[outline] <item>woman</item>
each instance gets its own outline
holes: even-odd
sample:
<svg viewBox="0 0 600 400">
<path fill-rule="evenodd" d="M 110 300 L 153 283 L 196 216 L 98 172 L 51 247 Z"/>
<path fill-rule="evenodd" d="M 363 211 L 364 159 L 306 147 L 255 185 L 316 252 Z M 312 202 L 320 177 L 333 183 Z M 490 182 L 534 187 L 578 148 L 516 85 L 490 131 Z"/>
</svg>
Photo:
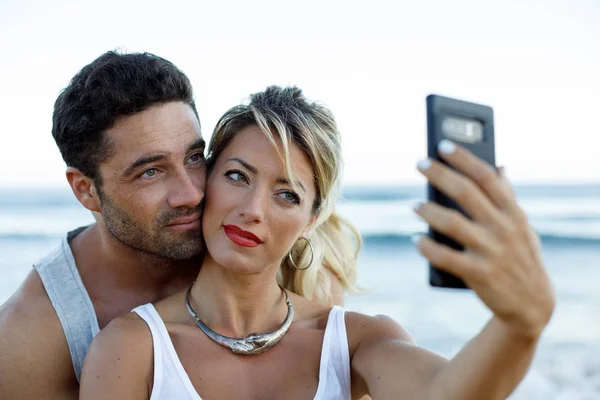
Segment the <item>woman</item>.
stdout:
<svg viewBox="0 0 600 400">
<path fill-rule="evenodd" d="M 458 201 L 474 218 L 473 222 L 434 204 L 423 204 L 415 211 L 433 227 L 465 244 L 469 250 L 461 254 L 423 237 L 416 239 L 418 249 L 434 264 L 463 278 L 494 314 L 487 326 L 450 361 L 415 346 L 409 334 L 388 318 L 363 315 L 328 306 L 284 290 L 277 283 L 276 277 L 284 259 L 300 268 L 311 267 L 310 245 L 316 230 L 332 208 L 341 173 L 339 133 L 328 109 L 306 101 L 299 89 L 271 87 L 264 92 L 253 95 L 249 105 L 234 107 L 221 118 L 209 147 L 209 170 L 203 224 L 207 253 L 197 279 L 190 289 L 156 304 L 139 307 L 134 313 L 114 321 L 95 338 L 84 365 L 80 398 L 173 399 L 259 398 L 264 399 L 348 399 L 370 394 L 373 398 L 450 399 L 503 399 L 515 388 L 530 364 L 540 334 L 550 318 L 554 305 L 552 290 L 541 260 L 539 245 L 505 178 L 463 149 L 446 142 L 439 150 L 445 160 L 465 175 L 460 174 L 434 161 L 421 162 L 419 168 L 431 183 Z M 306 256 L 297 257 L 296 243 L 307 248 Z"/>
</svg>

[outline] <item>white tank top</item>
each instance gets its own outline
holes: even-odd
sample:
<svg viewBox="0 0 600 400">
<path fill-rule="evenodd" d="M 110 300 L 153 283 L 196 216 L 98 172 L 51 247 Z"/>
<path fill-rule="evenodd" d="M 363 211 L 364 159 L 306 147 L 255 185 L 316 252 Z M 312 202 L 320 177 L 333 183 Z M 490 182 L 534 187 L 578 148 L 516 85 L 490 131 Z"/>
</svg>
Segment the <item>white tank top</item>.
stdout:
<svg viewBox="0 0 600 400">
<path fill-rule="evenodd" d="M 152 334 L 154 355 L 154 381 L 150 400 L 202 400 L 194 388 L 179 359 L 165 325 L 152 303 L 137 307 L 133 310 L 146 322 Z M 338 306 L 334 306 L 329 315 L 324 335 L 321 355 L 318 387 L 314 400 L 327 400 L 350 399 L 350 361 L 344 316 L 345 310 Z"/>
</svg>

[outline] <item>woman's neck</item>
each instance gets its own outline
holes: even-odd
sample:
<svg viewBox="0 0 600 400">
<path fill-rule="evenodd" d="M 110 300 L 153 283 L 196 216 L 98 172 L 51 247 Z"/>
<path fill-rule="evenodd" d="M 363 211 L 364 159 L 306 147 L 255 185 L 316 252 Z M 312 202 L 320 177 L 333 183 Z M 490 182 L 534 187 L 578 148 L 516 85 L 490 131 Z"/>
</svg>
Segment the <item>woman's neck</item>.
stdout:
<svg viewBox="0 0 600 400">
<path fill-rule="evenodd" d="M 243 274 L 232 272 L 217 264 L 208 254 L 204 261 L 190 294 L 190 303 L 202 321 L 212 329 L 222 335 L 233 337 L 244 337 L 252 333 L 268 332 L 277 329 L 285 319 L 288 310 L 285 300 L 285 295 L 276 280 L 277 266 L 273 266 L 258 274 Z"/>
</svg>

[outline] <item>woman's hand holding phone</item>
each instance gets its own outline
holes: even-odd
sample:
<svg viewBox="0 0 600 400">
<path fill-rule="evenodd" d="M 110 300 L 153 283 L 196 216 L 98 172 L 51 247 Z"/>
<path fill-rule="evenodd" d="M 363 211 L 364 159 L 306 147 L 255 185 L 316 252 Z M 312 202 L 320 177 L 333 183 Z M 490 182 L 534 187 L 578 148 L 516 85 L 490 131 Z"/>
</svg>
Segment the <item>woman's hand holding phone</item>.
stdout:
<svg viewBox="0 0 600 400">
<path fill-rule="evenodd" d="M 516 333 L 525 337 L 537 338 L 550 319 L 555 303 L 553 290 L 543 262 L 539 238 L 529 225 L 527 217 L 518 204 L 512 187 L 504 175 L 488 163 L 478 158 L 466 149 L 447 140 L 439 142 L 438 151 L 441 159 L 449 164 L 454 170 L 441 162 L 429 159 L 419 163 L 419 170 L 427 179 L 431 185 L 455 201 L 472 219 L 467 218 L 457 210 L 447 208 L 433 202 L 424 203 L 416 208 L 416 213 L 434 229 L 448 236 L 465 247 L 463 252 L 439 243 L 424 235 L 420 235 L 415 241 L 418 249 L 436 267 L 459 277 L 473 290 L 498 318 Z"/>
</svg>

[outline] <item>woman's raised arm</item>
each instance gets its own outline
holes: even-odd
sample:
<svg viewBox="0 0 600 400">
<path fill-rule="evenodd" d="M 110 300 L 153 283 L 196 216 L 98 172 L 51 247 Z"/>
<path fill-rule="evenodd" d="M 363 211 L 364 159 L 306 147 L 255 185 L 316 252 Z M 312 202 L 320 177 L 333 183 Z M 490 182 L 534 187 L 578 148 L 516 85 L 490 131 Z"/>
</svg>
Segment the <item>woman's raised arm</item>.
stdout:
<svg viewBox="0 0 600 400">
<path fill-rule="evenodd" d="M 448 142 L 443 142 L 440 151 L 441 155 L 456 171 L 436 161 L 428 160 L 419 164 L 419 168 L 432 185 L 452 198 L 471 216 L 472 221 L 459 213 L 434 203 L 422 204 L 415 210 L 431 227 L 464 245 L 466 250 L 461 252 L 440 244 L 424 236 L 417 238 L 416 244 L 420 252 L 437 267 L 462 278 L 494 314 L 484 329 L 447 363 L 425 351 L 408 344 L 393 333 L 393 328 L 375 325 L 358 336 L 362 338 L 353 359 L 353 370 L 364 379 L 373 397 L 388 397 L 403 398 L 409 394 L 419 398 L 452 399 L 505 399 L 522 379 L 532 360 L 539 337 L 551 317 L 555 303 L 553 290 L 543 264 L 539 239 L 528 223 L 526 216 L 517 203 L 513 190 L 504 175 L 477 158 L 465 149 Z"/>
</svg>

